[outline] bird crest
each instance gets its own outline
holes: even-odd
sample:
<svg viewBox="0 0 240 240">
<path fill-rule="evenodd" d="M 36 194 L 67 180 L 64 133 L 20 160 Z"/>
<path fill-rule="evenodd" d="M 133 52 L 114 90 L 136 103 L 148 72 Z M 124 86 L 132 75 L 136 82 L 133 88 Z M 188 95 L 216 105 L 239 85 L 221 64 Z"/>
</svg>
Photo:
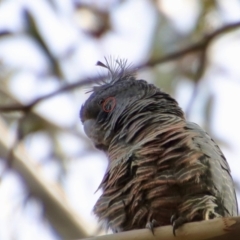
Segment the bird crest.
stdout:
<svg viewBox="0 0 240 240">
<path fill-rule="evenodd" d="M 96 65 L 104 68 L 108 70 L 108 74 L 106 80 L 105 78 L 101 84 L 100 82 L 100 85 L 109 84 L 115 84 L 117 81 L 131 79 L 129 78 L 134 78 L 136 74 L 136 69 L 135 71 L 132 67 L 132 63 L 128 64 L 127 59 L 118 59 L 120 58 L 115 59 L 114 57 L 110 56 L 108 57 L 104 57 L 105 61 L 105 63 L 101 62 L 102 61 L 97 61 Z"/>
</svg>

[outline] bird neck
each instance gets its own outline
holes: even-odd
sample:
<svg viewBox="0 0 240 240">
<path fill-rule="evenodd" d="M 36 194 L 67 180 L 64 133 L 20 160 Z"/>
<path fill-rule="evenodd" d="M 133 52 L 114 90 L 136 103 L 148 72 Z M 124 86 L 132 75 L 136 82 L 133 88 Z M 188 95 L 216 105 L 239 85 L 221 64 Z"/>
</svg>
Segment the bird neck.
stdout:
<svg viewBox="0 0 240 240">
<path fill-rule="evenodd" d="M 127 125 L 126 123 L 123 128 L 120 129 L 112 140 L 110 144 L 107 152 L 109 163 L 110 168 L 113 168 L 121 163 L 128 161 L 132 157 L 136 151 L 143 148 L 146 143 L 151 142 L 161 135 L 164 136 L 170 132 L 174 131 L 176 129 L 182 128 L 185 124 L 185 120 L 175 115 L 165 114 L 161 116 L 153 116 L 150 114 L 145 114 L 145 116 L 140 114 L 133 121 L 129 121 Z"/>
</svg>

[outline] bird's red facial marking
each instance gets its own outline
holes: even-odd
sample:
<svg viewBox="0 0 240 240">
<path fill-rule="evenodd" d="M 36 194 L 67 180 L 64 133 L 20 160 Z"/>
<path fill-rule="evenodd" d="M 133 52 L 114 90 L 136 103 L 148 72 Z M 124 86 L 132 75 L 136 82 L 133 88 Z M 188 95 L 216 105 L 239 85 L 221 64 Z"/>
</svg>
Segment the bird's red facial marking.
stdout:
<svg viewBox="0 0 240 240">
<path fill-rule="evenodd" d="M 102 108 L 104 112 L 109 112 L 113 111 L 116 105 L 116 98 L 114 97 L 110 97 L 106 98 L 102 104 Z"/>
</svg>

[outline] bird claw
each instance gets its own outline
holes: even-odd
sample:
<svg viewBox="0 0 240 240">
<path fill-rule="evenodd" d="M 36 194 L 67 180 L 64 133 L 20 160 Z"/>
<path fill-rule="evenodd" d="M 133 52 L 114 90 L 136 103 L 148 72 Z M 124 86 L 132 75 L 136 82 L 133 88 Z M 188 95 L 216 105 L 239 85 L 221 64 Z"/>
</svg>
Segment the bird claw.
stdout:
<svg viewBox="0 0 240 240">
<path fill-rule="evenodd" d="M 175 214 L 171 217 L 170 221 L 173 226 L 173 235 L 176 236 L 176 230 L 180 227 L 185 223 L 187 222 L 187 219 L 184 217 L 177 217 L 177 215 Z"/>
<path fill-rule="evenodd" d="M 173 226 L 174 221 L 177 219 L 177 214 L 173 214 L 170 219 L 170 222 Z"/>
<path fill-rule="evenodd" d="M 150 229 L 153 235 L 154 235 L 154 227 L 158 226 L 157 225 L 157 221 L 155 219 L 151 219 L 153 220 L 147 222 L 146 227 L 146 228 Z"/>
</svg>

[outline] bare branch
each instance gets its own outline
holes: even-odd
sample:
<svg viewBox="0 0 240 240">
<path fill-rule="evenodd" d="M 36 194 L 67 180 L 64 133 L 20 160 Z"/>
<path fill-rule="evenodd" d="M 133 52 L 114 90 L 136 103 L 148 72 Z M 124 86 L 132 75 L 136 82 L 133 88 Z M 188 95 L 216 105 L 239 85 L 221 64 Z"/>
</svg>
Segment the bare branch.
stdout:
<svg viewBox="0 0 240 240">
<path fill-rule="evenodd" d="M 91 77 L 93 78 L 87 77 L 89 78 L 76 82 L 77 83 L 68 84 L 51 93 L 44 95 L 41 97 L 37 98 L 33 101 L 30 103 L 26 105 L 19 105 L 19 104 L 7 106 L 0 106 L 0 111 L 4 112 L 15 111 L 20 111 L 27 112 L 40 102 L 49 98 L 53 97 L 57 95 L 74 89 L 78 87 L 80 87 L 91 84 L 96 83 L 103 80 L 106 76 L 101 76 L 103 77 L 98 76 L 96 77 Z"/>
<path fill-rule="evenodd" d="M 143 64 L 138 66 L 139 69 L 143 69 L 142 68 L 154 66 L 158 64 L 164 63 L 169 61 L 176 60 L 190 53 L 198 51 L 201 51 L 208 47 L 208 46 L 215 38 L 220 36 L 221 35 L 230 31 L 232 31 L 239 27 L 240 27 L 240 22 L 236 22 L 225 26 L 221 28 L 220 28 L 212 33 L 203 37 L 202 40 L 183 49 L 167 55 L 158 59 L 144 63 Z"/>
<path fill-rule="evenodd" d="M 239 239 L 240 233 L 240 217 L 234 217 L 230 218 L 217 218 L 213 220 L 204 221 L 185 224 L 180 228 L 176 232 L 176 238 L 173 234 L 172 230 L 172 226 L 168 226 L 160 227 L 154 229 L 154 236 L 149 229 L 144 229 L 122 232 L 117 234 L 113 234 L 95 237 L 84 239 L 85 240 L 142 240 L 152 240 L 156 239 L 161 240 L 193 240 L 234 240 Z"/>
<path fill-rule="evenodd" d="M 236 29 L 236 28 L 240 27 L 240 22 L 236 22 L 225 26 L 204 37 L 197 43 L 193 44 L 186 48 L 167 55 L 162 57 L 158 59 L 148 61 L 134 68 L 135 69 L 141 69 L 153 66 L 170 61 L 175 60 L 186 55 L 187 54 L 198 51 L 202 51 L 204 52 L 203 56 L 205 56 L 206 50 L 210 43 L 217 37 L 223 34 Z M 96 83 L 103 80 L 107 76 L 98 77 L 93 77 L 87 78 L 78 82 L 66 85 L 51 93 L 42 96 L 36 99 L 30 103 L 24 106 L 20 105 L 0 106 L 0 111 L 3 112 L 16 111 L 20 111 L 27 112 L 40 102 L 55 96 L 61 93 L 69 91 L 75 89 L 75 88 L 84 86 L 89 84 Z M 204 69 L 204 66 L 201 67 Z"/>
</svg>

